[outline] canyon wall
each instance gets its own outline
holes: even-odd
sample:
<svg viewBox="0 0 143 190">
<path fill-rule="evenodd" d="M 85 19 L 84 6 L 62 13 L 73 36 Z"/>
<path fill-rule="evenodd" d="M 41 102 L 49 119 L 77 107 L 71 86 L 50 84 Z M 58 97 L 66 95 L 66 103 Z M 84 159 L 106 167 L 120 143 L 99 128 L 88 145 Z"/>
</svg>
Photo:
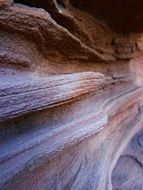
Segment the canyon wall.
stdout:
<svg viewBox="0 0 143 190">
<path fill-rule="evenodd" d="M 143 27 L 142 23 L 143 17 L 143 2 L 139 0 L 124 0 L 117 1 L 105 0 L 16 0 L 0 0 L 0 190 L 124 190 L 142 190 L 143 186 L 143 106 Z"/>
</svg>

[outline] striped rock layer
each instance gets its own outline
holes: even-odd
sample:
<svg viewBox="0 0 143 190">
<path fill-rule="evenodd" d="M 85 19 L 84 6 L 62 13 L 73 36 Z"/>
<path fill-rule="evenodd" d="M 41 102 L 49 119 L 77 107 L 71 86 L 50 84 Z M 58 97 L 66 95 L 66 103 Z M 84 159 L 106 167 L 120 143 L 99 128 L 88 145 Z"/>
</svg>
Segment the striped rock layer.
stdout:
<svg viewBox="0 0 143 190">
<path fill-rule="evenodd" d="M 143 27 L 142 23 L 143 17 L 143 2 L 139 0 L 124 0 L 117 1 L 103 0 L 15 0 L 0 0 L 0 7 L 0 190 L 141 190 L 143 186 L 143 66 Z"/>
</svg>

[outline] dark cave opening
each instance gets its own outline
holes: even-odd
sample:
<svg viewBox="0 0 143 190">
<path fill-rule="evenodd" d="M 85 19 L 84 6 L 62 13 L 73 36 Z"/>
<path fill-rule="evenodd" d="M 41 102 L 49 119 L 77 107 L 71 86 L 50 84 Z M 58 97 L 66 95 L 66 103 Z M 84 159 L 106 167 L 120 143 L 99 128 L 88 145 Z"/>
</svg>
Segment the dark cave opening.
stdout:
<svg viewBox="0 0 143 190">
<path fill-rule="evenodd" d="M 50 13 L 51 9 L 50 9 L 54 4 L 52 0 L 48 1 L 50 0 L 14 0 L 15 3 L 18 3 L 29 6 L 30 7 L 42 8 Z M 56 1 L 57 3 L 58 4 L 65 8 L 66 6 L 66 2 L 63 0 L 58 0 Z"/>
<path fill-rule="evenodd" d="M 29 6 L 30 7 L 42 8 L 46 10 L 46 4 L 47 4 L 45 0 L 40 0 L 42 1 L 36 0 L 14 0 L 15 3 L 18 3 Z"/>
</svg>

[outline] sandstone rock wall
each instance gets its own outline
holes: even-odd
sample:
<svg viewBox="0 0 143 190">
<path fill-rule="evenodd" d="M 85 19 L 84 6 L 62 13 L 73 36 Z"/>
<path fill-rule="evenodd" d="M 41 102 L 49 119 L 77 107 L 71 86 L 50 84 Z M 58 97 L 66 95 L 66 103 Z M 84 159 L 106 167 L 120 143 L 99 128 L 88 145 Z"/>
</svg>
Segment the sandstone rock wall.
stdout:
<svg viewBox="0 0 143 190">
<path fill-rule="evenodd" d="M 0 190 L 90 190 L 110 190 L 114 189 L 127 190 L 137 190 L 143 188 L 142 173 L 142 160 L 143 93 L 143 63 L 142 52 L 143 48 L 142 29 L 138 22 L 142 19 L 142 2 L 128 1 L 123 5 L 115 4 L 107 0 L 104 6 L 102 1 L 46 0 L 0 0 L 0 7 Z M 135 17 L 132 21 L 131 13 L 135 4 L 134 13 Z M 123 12 L 121 8 L 122 18 L 117 8 L 124 7 Z M 124 21 L 124 15 L 128 9 L 129 11 Z M 130 24 L 126 26 L 128 20 Z M 135 136 L 140 131 L 139 135 Z"/>
</svg>

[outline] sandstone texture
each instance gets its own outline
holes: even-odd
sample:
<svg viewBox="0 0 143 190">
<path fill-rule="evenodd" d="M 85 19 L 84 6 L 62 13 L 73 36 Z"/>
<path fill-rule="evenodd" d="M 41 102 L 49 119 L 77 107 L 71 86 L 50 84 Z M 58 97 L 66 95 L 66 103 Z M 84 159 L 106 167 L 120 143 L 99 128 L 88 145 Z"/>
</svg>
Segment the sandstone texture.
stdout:
<svg viewBox="0 0 143 190">
<path fill-rule="evenodd" d="M 143 184 L 143 23 L 143 0 L 137 0 L 32 0 L 0 0 L 0 190 L 143 190 Z"/>
</svg>

